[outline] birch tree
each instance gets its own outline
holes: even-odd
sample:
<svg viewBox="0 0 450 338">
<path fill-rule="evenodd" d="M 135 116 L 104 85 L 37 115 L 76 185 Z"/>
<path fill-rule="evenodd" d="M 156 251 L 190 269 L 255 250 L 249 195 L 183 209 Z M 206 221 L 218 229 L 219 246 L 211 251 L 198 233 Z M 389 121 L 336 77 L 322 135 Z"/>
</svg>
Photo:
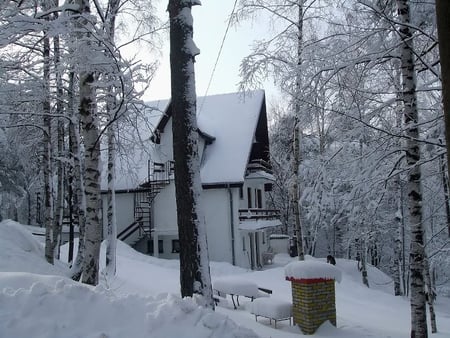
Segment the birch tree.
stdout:
<svg viewBox="0 0 450 338">
<path fill-rule="evenodd" d="M 437 27 L 439 42 L 440 61 L 441 69 L 442 92 L 445 127 L 445 134 L 447 153 L 447 167 L 448 177 L 450 177 L 450 158 L 449 154 L 450 144 L 450 23 L 449 19 L 450 11 L 450 3 L 445 0 L 436 0 L 435 3 L 436 7 Z M 448 222 L 448 235 L 450 238 L 450 222 Z"/>
<path fill-rule="evenodd" d="M 400 25 L 399 30 L 400 37 L 402 42 L 400 55 L 402 84 L 402 94 L 404 123 L 406 128 L 406 134 L 407 138 L 405 143 L 406 161 L 409 168 L 407 189 L 409 214 L 411 226 L 410 270 L 411 274 L 411 338 L 424 338 L 428 337 L 426 316 L 426 302 L 424 282 L 424 261 L 425 257 L 424 246 L 424 233 L 422 215 L 422 201 L 420 155 L 420 147 L 417 141 L 420 137 L 418 123 L 419 123 L 418 116 L 416 90 L 416 78 L 414 58 L 414 54 L 413 35 L 409 26 L 411 21 L 410 16 L 410 8 L 408 0 L 397 0 L 398 13 Z"/>
<path fill-rule="evenodd" d="M 107 275 L 112 276 L 116 274 L 116 251 L 117 235 L 116 212 L 115 189 L 115 172 L 116 150 L 116 125 L 115 121 L 116 117 L 114 113 L 117 105 L 116 94 L 116 88 L 109 86 L 109 94 L 106 99 L 106 106 L 109 125 L 107 132 L 108 156 L 107 172 L 108 192 L 107 228 L 106 235 L 107 244 L 106 251 L 106 271 Z M 108 10 L 106 14 L 105 23 L 106 37 L 108 42 L 111 46 L 115 46 L 115 34 L 117 17 L 121 3 L 121 0 L 110 0 L 108 3 Z"/>
<path fill-rule="evenodd" d="M 44 171 L 43 169 L 44 181 L 44 190 L 45 220 L 44 222 L 46 230 L 45 239 L 45 252 L 46 260 L 52 265 L 54 261 L 53 243 L 54 235 L 54 211 L 53 207 L 52 156 L 52 129 L 51 108 L 50 81 L 50 39 L 46 31 L 44 31 L 43 44 L 43 91 L 44 95 L 42 104 L 44 131 L 44 138 L 43 143 L 44 145 L 43 154 Z M 44 0 L 44 9 L 49 9 Z"/>
<path fill-rule="evenodd" d="M 173 130 L 173 144 L 177 214 L 179 241 L 180 239 L 180 273 L 181 295 L 185 297 L 190 297 L 196 294 L 202 295 L 206 307 L 214 308 L 210 275 L 205 220 L 200 199 L 202 189 L 200 177 L 200 159 L 198 149 L 198 140 L 196 116 L 196 101 L 194 59 L 199 52 L 193 41 L 193 20 L 191 12 L 192 6 L 201 4 L 196 0 L 169 0 L 168 10 L 170 21 L 170 53 L 171 75 L 171 102 Z"/>
<path fill-rule="evenodd" d="M 82 24 L 86 30 L 80 38 L 77 52 L 80 54 L 79 93 L 79 113 L 82 126 L 82 134 L 84 142 L 84 160 L 86 211 L 86 224 L 84 241 L 85 249 L 83 260 L 83 265 L 82 282 L 88 284 L 94 285 L 98 284 L 100 247 L 102 236 L 102 225 L 99 218 L 100 196 L 100 177 L 99 164 L 100 154 L 99 125 L 96 102 L 95 75 L 89 60 L 92 56 L 92 51 L 93 45 L 90 39 L 90 35 L 88 26 L 89 22 L 90 7 L 89 0 L 78 0 L 78 4 L 81 16 Z"/>
</svg>

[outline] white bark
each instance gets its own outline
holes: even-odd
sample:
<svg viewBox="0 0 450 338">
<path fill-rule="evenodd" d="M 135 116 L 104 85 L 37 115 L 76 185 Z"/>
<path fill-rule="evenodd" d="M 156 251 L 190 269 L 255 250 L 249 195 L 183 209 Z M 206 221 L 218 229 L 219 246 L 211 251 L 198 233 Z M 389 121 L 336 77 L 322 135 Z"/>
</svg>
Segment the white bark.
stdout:
<svg viewBox="0 0 450 338">
<path fill-rule="evenodd" d="M 80 145 L 79 121 L 78 116 L 73 115 L 69 127 L 69 133 L 72 156 L 72 165 L 74 185 L 74 212 L 79 228 L 79 244 L 76 257 L 71 268 L 71 275 L 74 280 L 79 280 L 82 272 L 82 265 L 84 260 L 85 242 L 86 209 L 86 205 L 84 189 L 84 181 L 81 168 L 81 157 L 82 157 Z M 71 74 L 71 78 L 73 79 L 73 74 Z"/>
<path fill-rule="evenodd" d="M 116 155 L 115 142 L 115 125 L 111 124 L 107 132 L 108 136 L 108 201 L 107 220 L 108 218 L 106 241 L 106 276 L 114 276 L 116 273 L 116 256 L 117 234 L 116 214 L 115 191 L 115 159 Z"/>
<path fill-rule="evenodd" d="M 102 238 L 102 226 L 99 215 L 100 205 L 100 172 L 99 167 L 100 151 L 100 147 L 98 119 L 96 105 L 96 91 L 94 85 L 95 77 L 92 69 L 89 69 L 89 65 L 85 65 L 85 70 L 81 71 L 79 75 L 79 95 L 80 99 L 79 108 L 80 119 L 82 124 L 82 133 L 84 144 L 84 170 L 85 174 L 84 179 L 85 187 L 86 209 L 86 220 L 85 237 L 84 241 L 85 249 L 83 260 L 82 282 L 87 284 L 94 285 L 98 284 L 100 246 Z M 85 33 L 84 39 L 80 39 L 79 51 L 89 54 L 90 48 L 89 33 Z M 78 0 L 78 4 L 81 8 L 82 14 L 89 14 L 90 10 L 88 0 Z M 85 57 L 83 61 L 88 62 L 89 57 Z"/>
<path fill-rule="evenodd" d="M 410 13 L 409 2 L 406 0 L 397 0 L 399 20 L 401 24 L 399 29 L 400 37 L 402 41 L 401 50 L 401 64 L 404 119 L 407 139 L 405 147 L 406 151 L 406 161 L 409 168 L 407 189 L 409 210 L 409 219 L 411 223 L 410 271 L 411 275 L 411 282 L 410 286 L 411 294 L 411 338 L 424 338 L 428 337 L 426 316 L 426 303 L 424 283 L 424 261 L 425 257 L 424 246 L 424 234 L 422 216 L 422 194 L 421 187 L 420 150 L 418 141 L 419 137 L 417 101 L 416 92 L 416 78 L 413 53 L 413 38 L 411 30 L 409 27 L 410 22 Z"/>
<path fill-rule="evenodd" d="M 116 125 L 114 113 L 116 106 L 115 89 L 111 85 L 107 99 L 107 112 L 109 120 L 109 127 L 107 132 L 108 144 L 108 162 L 107 166 L 108 184 L 108 199 L 106 245 L 106 276 L 114 276 L 116 273 L 116 257 L 117 235 L 116 212 L 115 189 L 115 170 L 116 148 L 116 141 L 115 137 L 116 133 Z M 115 45 L 115 24 L 121 1 L 119 0 L 109 0 L 108 7 L 109 10 L 106 17 L 106 34 L 110 44 Z"/>
<path fill-rule="evenodd" d="M 64 165 L 62 159 L 64 156 L 64 121 L 60 117 L 57 123 L 57 148 L 58 152 L 57 169 L 57 194 L 54 224 L 53 243 L 53 256 L 59 259 L 64 212 L 64 183 L 65 179 L 64 170 Z M 63 91 L 62 76 L 58 68 L 60 63 L 60 40 L 58 35 L 53 38 L 54 52 L 54 58 L 56 73 L 57 99 L 56 106 L 56 111 L 57 115 L 63 115 L 63 106 L 62 102 L 63 96 Z M 59 14 L 56 13 L 54 15 L 56 19 Z"/>
<path fill-rule="evenodd" d="M 52 140 L 50 110 L 51 105 L 50 102 L 50 40 L 44 31 L 43 46 L 43 57 L 44 61 L 43 70 L 43 83 L 45 96 L 43 100 L 43 121 L 44 125 L 43 154 L 43 158 L 44 192 L 44 222 L 46 231 L 45 236 L 45 256 L 47 261 L 52 264 L 54 263 L 53 248 L 54 227 L 53 220 L 53 198 L 52 169 L 52 148 L 51 144 Z"/>
</svg>

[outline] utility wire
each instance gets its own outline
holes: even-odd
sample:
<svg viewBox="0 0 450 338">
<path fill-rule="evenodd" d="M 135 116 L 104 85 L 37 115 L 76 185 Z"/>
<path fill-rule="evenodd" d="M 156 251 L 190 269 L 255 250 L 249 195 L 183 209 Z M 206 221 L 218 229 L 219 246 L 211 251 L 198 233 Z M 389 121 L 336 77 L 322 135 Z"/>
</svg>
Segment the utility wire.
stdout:
<svg viewBox="0 0 450 338">
<path fill-rule="evenodd" d="M 221 43 L 212 72 L 202 101 L 201 106 L 200 104 L 199 115 L 200 115 L 207 95 L 209 90 L 218 64 L 223 48 L 229 29 L 231 25 L 231 21 L 236 9 L 238 0 L 235 0 L 233 8 L 228 20 L 227 26 Z"/>
</svg>

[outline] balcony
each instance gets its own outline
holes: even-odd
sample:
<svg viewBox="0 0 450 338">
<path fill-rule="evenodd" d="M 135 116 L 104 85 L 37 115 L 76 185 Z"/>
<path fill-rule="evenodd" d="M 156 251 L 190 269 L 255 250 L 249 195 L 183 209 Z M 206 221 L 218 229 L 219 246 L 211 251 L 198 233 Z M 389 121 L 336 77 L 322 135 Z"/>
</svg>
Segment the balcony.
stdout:
<svg viewBox="0 0 450 338">
<path fill-rule="evenodd" d="M 254 159 L 250 161 L 247 166 L 247 174 L 252 172 L 261 171 L 271 174 L 273 173 L 272 170 L 270 163 L 262 159 Z"/>
<path fill-rule="evenodd" d="M 280 212 L 279 210 L 271 209 L 266 209 L 252 208 L 250 209 L 239 209 L 239 220 L 241 221 L 252 220 L 276 220 L 280 218 Z"/>
</svg>

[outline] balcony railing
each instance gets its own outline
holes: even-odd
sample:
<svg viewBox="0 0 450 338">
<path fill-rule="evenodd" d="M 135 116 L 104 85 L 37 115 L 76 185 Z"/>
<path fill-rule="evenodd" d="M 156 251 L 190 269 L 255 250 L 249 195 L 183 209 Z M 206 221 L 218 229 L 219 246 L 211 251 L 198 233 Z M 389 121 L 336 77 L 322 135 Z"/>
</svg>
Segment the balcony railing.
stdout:
<svg viewBox="0 0 450 338">
<path fill-rule="evenodd" d="M 149 182 L 158 181 L 166 181 L 173 177 L 174 170 L 174 161 L 167 161 L 164 163 L 156 162 L 148 160 L 148 180 Z"/>
<path fill-rule="evenodd" d="M 255 159 L 250 161 L 247 166 L 247 172 L 262 171 L 269 172 L 267 173 L 272 173 L 272 169 L 270 163 L 267 162 L 267 161 L 260 159 Z"/>
<path fill-rule="evenodd" d="M 280 211 L 275 209 L 265 209 L 253 208 L 251 209 L 239 209 L 239 219 L 240 221 L 251 220 L 272 220 L 279 219 L 280 217 Z"/>
</svg>

